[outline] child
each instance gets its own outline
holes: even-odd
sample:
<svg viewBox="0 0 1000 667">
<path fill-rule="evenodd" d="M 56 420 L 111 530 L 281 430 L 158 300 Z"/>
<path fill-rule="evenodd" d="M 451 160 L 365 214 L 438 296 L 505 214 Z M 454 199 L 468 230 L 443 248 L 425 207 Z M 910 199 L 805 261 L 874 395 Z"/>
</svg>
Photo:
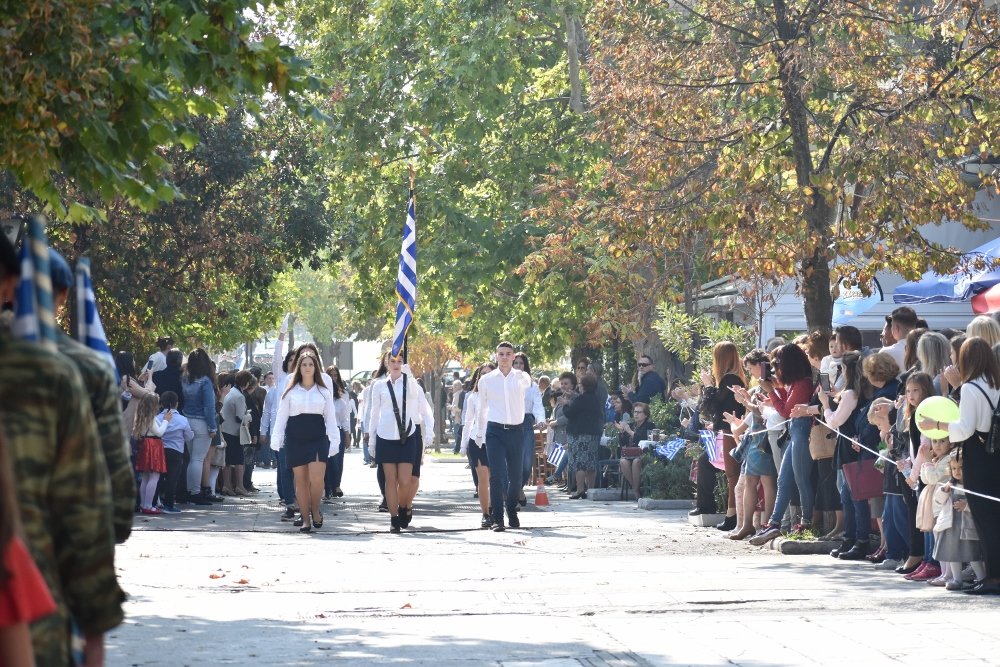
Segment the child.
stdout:
<svg viewBox="0 0 1000 667">
<path fill-rule="evenodd" d="M 964 491 L 953 487 L 962 484 L 963 479 L 961 458 L 957 456 L 950 461 L 951 481 L 938 487 L 938 493 L 945 496 L 945 503 L 939 515 L 934 532 L 935 538 L 934 558 L 941 562 L 941 567 L 946 576 L 945 586 L 950 592 L 964 589 L 962 578 L 962 562 L 970 562 L 977 579 L 981 580 L 985 578 L 986 571 L 982 553 Z"/>
<path fill-rule="evenodd" d="M 0 436 L 0 665 L 35 665 L 35 658 L 28 624 L 56 611 L 55 604 L 42 576 L 38 570 L 19 536 L 18 508 L 14 499 L 13 478 L 4 442 Z"/>
<path fill-rule="evenodd" d="M 931 441 L 931 461 L 923 463 L 920 470 L 920 479 L 926 485 L 918 498 L 917 526 L 924 534 L 924 563 L 914 572 L 905 576 L 906 579 L 916 581 L 929 581 L 942 576 L 940 565 L 933 557 L 934 549 L 934 538 L 933 531 L 942 508 L 940 501 L 935 504 L 934 493 L 938 483 L 947 481 L 950 473 L 950 462 L 954 456 L 949 439 L 936 439 Z"/>
<path fill-rule="evenodd" d="M 159 397 L 153 393 L 142 396 L 136 411 L 133 432 L 134 437 L 139 441 L 135 464 L 136 470 L 141 473 L 140 494 L 140 512 L 149 515 L 157 515 L 163 513 L 152 505 L 161 473 L 165 473 L 167 469 L 162 437 L 174 413 L 173 411 L 166 413 L 163 420 L 156 419 L 159 408 Z"/>
<path fill-rule="evenodd" d="M 177 412 L 178 396 L 174 391 L 164 391 L 160 397 L 160 402 L 163 409 L 158 416 L 166 425 L 162 438 L 167 474 L 160 488 L 160 496 L 163 507 L 163 512 L 172 514 L 182 512 L 175 506 L 178 482 L 183 475 L 183 459 L 185 447 L 190 446 L 194 438 L 194 433 L 187 419 Z"/>
</svg>

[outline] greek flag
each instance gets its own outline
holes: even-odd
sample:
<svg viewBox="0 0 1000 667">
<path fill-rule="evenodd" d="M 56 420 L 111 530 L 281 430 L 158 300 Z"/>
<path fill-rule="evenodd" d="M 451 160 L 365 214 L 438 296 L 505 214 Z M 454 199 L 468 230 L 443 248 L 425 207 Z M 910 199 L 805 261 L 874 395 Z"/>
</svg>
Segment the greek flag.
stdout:
<svg viewBox="0 0 1000 667">
<path fill-rule="evenodd" d="M 21 248 L 21 273 L 16 295 L 16 306 L 14 328 L 15 335 L 23 340 L 38 342 L 54 350 L 55 346 L 55 322 L 53 310 L 53 301 L 49 262 L 49 251 L 43 219 L 39 216 L 31 216 L 27 222 L 28 229 Z"/>
<path fill-rule="evenodd" d="M 246 344 L 241 344 L 236 352 L 236 362 L 235 366 L 237 371 L 242 371 L 246 363 Z"/>
<path fill-rule="evenodd" d="M 721 458 L 721 453 L 718 448 L 715 431 L 704 429 L 699 430 L 699 440 L 705 449 L 708 456 L 709 461 L 714 461 Z"/>
<path fill-rule="evenodd" d="M 93 286 L 89 259 L 82 257 L 77 260 L 76 271 L 77 334 L 77 339 L 91 349 L 101 354 L 115 372 L 116 377 L 120 380 L 112 353 L 97 309 L 95 292 Z"/>
<path fill-rule="evenodd" d="M 675 438 L 665 443 L 660 445 L 655 448 L 657 455 L 672 461 L 680 451 L 682 451 L 686 446 L 686 441 L 682 438 Z"/>
<path fill-rule="evenodd" d="M 402 245 L 399 257 L 399 266 L 396 285 L 396 290 L 398 301 L 396 310 L 395 323 L 391 353 L 393 357 L 399 357 L 404 346 L 407 331 L 412 322 L 415 310 L 417 291 L 416 258 L 417 249 L 416 242 L 416 227 L 414 194 L 411 189 L 408 205 L 406 222 L 404 227 Z"/>
<path fill-rule="evenodd" d="M 566 455 L 566 449 L 559 444 L 555 444 L 552 449 L 547 459 L 547 462 L 557 468 L 559 467 Z"/>
</svg>

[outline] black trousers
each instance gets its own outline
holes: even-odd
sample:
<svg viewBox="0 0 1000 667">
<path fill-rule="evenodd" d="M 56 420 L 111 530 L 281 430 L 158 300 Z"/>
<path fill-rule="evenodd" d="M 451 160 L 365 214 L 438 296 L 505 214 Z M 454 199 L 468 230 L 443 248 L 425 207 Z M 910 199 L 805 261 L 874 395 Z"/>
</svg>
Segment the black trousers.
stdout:
<svg viewBox="0 0 1000 667">
<path fill-rule="evenodd" d="M 918 494 L 907 486 L 902 491 L 903 502 L 906 506 L 909 518 L 910 538 L 909 556 L 913 557 L 924 557 L 924 534 L 916 525 Z"/>
<path fill-rule="evenodd" d="M 715 491 L 717 480 L 717 475 L 722 472 L 714 467 L 709 460 L 707 453 L 703 453 L 699 458 L 697 462 L 697 500 L 696 507 L 701 513 L 712 514 L 716 513 Z"/>
<path fill-rule="evenodd" d="M 165 448 L 164 451 L 167 467 L 167 471 L 159 488 L 159 494 L 164 506 L 170 507 L 174 506 L 176 499 L 176 492 L 179 481 L 184 477 L 186 468 L 183 463 L 184 453 L 171 449 Z"/>
<path fill-rule="evenodd" d="M 968 493 L 967 499 L 979 537 L 985 560 L 987 578 L 1000 578 L 1000 504 Z M 995 497 L 1000 497 L 1000 451 L 990 454 L 986 452 L 984 445 L 970 440 L 963 443 L 963 469 L 964 485 L 967 489 Z"/>
</svg>

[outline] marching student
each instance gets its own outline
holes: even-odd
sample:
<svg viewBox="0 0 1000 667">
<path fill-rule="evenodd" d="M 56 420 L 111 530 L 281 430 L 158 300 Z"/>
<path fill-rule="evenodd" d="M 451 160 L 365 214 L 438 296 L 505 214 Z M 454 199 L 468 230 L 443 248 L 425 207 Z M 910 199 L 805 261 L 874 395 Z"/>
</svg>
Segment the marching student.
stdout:
<svg viewBox="0 0 1000 667">
<path fill-rule="evenodd" d="M 330 450 L 340 446 L 340 432 L 333 400 L 333 393 L 320 371 L 320 358 L 311 348 L 301 349 L 287 387 L 281 395 L 271 442 L 271 448 L 279 452 L 284 446 L 286 462 L 293 472 L 296 498 L 301 514 L 294 523 L 303 533 L 322 526 L 324 521 L 320 505 L 323 492 L 326 464 Z"/>
<path fill-rule="evenodd" d="M 489 462 L 485 447 L 485 443 L 477 442 L 474 438 L 477 432 L 476 421 L 478 413 L 479 399 L 478 386 L 481 376 L 496 369 L 491 363 L 486 363 L 475 370 L 471 382 L 471 388 L 465 399 L 464 422 L 462 426 L 462 433 L 467 436 L 461 446 L 461 453 L 468 456 L 471 466 L 476 470 L 478 495 L 482 512 L 481 527 L 485 529 L 492 528 L 493 520 L 490 514 L 490 480 Z"/>
<path fill-rule="evenodd" d="M 369 450 L 385 477 L 385 499 L 390 515 L 390 532 L 397 533 L 408 524 L 412 501 L 414 464 L 420 454 L 420 433 L 414 422 L 414 418 L 419 421 L 423 410 L 424 394 L 415 378 L 403 372 L 403 361 L 387 353 L 383 361 L 388 371 L 385 379 L 376 380 L 371 386 L 368 411 Z"/>
</svg>

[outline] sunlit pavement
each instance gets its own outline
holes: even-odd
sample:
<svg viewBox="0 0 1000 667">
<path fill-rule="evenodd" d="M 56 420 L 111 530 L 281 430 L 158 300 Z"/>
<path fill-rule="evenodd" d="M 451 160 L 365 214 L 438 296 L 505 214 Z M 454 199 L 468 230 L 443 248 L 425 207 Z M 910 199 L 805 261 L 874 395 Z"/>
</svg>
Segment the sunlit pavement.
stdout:
<svg viewBox="0 0 1000 667">
<path fill-rule="evenodd" d="M 375 471 L 364 466 L 356 449 L 347 454 L 343 500 L 324 506 L 324 528 L 306 535 L 281 520 L 273 490 L 274 470 L 257 471 L 254 483 L 263 490 L 254 498 L 170 516 L 137 517 L 136 532 L 118 551 L 119 577 L 130 596 L 125 624 L 108 634 L 109 665 L 293 665 L 394 663 L 416 665 L 765 665 L 996 664 L 1000 653 L 1000 598 L 977 598 L 907 581 L 866 564 L 837 562 L 827 556 L 790 557 L 722 539 L 716 530 L 689 527 L 684 512 L 645 512 L 629 502 L 574 501 L 549 488 L 549 508 L 528 506 L 521 514 L 522 529 L 496 533 L 478 529 L 480 516 L 465 462 L 426 460 L 412 525 L 403 535 L 388 534 L 388 514 L 378 513 Z"/>
</svg>

